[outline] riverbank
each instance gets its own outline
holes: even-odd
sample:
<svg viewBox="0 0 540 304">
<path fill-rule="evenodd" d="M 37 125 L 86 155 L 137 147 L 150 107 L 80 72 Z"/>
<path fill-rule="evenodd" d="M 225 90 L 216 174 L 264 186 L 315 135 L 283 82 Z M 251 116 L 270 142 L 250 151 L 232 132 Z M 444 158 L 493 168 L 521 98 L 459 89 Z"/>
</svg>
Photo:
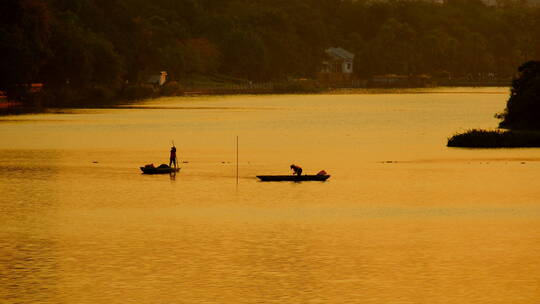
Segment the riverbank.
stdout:
<svg viewBox="0 0 540 304">
<path fill-rule="evenodd" d="M 473 129 L 462 133 L 456 134 L 449 138 L 447 145 L 449 147 L 478 148 L 515 148 L 536 147 L 540 147 L 540 131 L 525 131 L 503 130 L 489 130 Z"/>
<path fill-rule="evenodd" d="M 30 92 L 25 96 L 25 102 L 13 102 L 3 98 L 0 103 L 0 115 L 11 115 L 29 113 L 43 112 L 50 108 L 92 108 L 113 107 L 118 105 L 132 103 L 142 100 L 163 97 L 182 96 L 217 95 L 231 95 L 254 94 L 258 95 L 269 94 L 311 94 L 328 92 L 331 88 L 314 80 L 295 80 L 280 82 L 269 82 L 255 83 L 245 80 L 220 75 L 206 76 L 201 75 L 180 81 L 168 81 L 163 86 L 145 83 L 133 84 L 125 84 L 121 87 L 117 88 L 98 86 L 87 88 L 78 88 L 68 85 L 53 89 L 45 87 L 35 92 Z"/>
<path fill-rule="evenodd" d="M 461 91 L 454 92 L 457 87 L 467 90 L 467 86 L 423 87 L 368 87 L 365 82 L 357 80 L 329 83 L 306 79 L 300 79 L 283 82 L 273 82 L 253 83 L 243 79 L 225 78 L 221 76 L 213 77 L 196 77 L 182 81 L 170 81 L 161 86 L 156 86 L 144 84 L 126 85 L 115 91 L 102 87 L 98 87 L 82 90 L 66 87 L 52 92 L 46 89 L 35 94 L 30 102 L 25 103 L 5 102 L 0 107 L 0 115 L 11 115 L 46 112 L 53 109 L 88 108 L 109 108 L 138 102 L 142 100 L 164 97 L 185 96 L 243 95 L 292 94 L 407 94 L 434 93 L 462 93 Z"/>
</svg>

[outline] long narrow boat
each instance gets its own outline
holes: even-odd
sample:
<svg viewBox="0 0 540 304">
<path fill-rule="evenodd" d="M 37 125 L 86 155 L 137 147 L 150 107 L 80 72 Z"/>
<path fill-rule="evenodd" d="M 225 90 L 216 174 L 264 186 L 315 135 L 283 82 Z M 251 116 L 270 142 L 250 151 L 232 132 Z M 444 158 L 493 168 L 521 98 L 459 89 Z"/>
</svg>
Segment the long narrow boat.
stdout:
<svg viewBox="0 0 540 304">
<path fill-rule="evenodd" d="M 150 167 L 146 166 L 148 167 L 140 167 L 140 168 L 144 175 L 145 174 L 164 174 L 175 173 L 181 170 L 179 169 L 181 168 L 165 167 Z"/>
<path fill-rule="evenodd" d="M 292 181 L 296 182 L 303 181 L 325 181 L 331 176 L 329 175 L 258 175 L 257 178 L 264 182 L 277 181 Z"/>
</svg>

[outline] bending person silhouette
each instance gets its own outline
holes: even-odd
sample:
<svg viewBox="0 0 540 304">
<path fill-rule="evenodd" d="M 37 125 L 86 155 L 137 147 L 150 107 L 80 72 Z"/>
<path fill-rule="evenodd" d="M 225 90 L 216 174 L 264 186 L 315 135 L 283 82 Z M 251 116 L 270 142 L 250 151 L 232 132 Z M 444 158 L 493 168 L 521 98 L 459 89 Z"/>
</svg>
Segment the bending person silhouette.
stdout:
<svg viewBox="0 0 540 304">
<path fill-rule="evenodd" d="M 294 171 L 293 175 L 297 175 L 300 176 L 302 172 L 302 168 L 301 167 L 294 164 L 293 164 L 289 167 Z"/>
</svg>

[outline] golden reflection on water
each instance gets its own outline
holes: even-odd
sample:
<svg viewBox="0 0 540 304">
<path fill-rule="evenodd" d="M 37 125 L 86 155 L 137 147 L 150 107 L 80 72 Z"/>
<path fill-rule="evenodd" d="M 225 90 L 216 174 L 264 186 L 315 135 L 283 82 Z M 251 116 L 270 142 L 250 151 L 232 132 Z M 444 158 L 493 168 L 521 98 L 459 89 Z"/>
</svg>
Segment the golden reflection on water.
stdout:
<svg viewBox="0 0 540 304">
<path fill-rule="evenodd" d="M 536 303 L 540 297 L 540 210 L 539 149 L 470 150 L 445 148 L 445 139 L 454 132 L 465 128 L 497 126 L 492 114 L 504 108 L 505 96 L 506 89 L 480 89 L 464 92 L 460 89 L 447 93 L 280 96 L 206 97 L 152 100 L 138 108 L 77 111 L 70 113 L 0 118 L 0 303 L 423 303 Z M 324 169 L 333 175 L 326 183 L 260 183 L 255 174 L 287 174 L 290 163 L 300 163 L 308 173 Z M 167 162 L 169 143 L 175 139 L 183 169 L 174 177 L 140 175 L 139 165 Z M 240 181 L 236 188 L 236 135 L 240 138 Z"/>
</svg>

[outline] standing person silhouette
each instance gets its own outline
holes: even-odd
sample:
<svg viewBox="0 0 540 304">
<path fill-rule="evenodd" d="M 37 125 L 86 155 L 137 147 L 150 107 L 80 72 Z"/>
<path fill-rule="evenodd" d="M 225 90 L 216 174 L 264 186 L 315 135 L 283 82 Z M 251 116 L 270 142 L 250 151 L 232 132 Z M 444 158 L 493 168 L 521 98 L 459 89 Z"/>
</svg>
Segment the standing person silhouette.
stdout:
<svg viewBox="0 0 540 304">
<path fill-rule="evenodd" d="M 176 170 L 177 166 L 177 159 L 176 152 L 176 148 L 174 145 L 171 147 L 170 154 L 170 159 L 169 166 L 170 168 L 172 163 L 173 164 L 174 162 L 174 167 Z"/>
</svg>

